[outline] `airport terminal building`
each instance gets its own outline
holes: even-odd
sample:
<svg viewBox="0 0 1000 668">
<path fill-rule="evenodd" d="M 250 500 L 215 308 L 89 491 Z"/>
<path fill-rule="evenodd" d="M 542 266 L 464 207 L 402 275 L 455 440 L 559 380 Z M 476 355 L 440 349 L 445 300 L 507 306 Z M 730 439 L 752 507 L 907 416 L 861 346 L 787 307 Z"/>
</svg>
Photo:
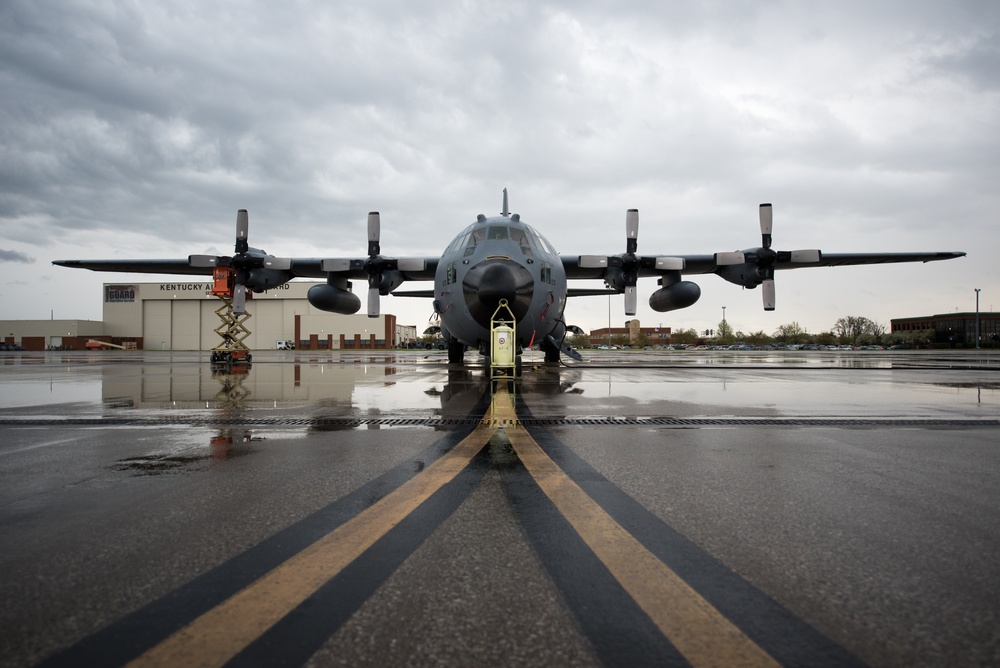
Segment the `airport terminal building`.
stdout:
<svg viewBox="0 0 1000 668">
<path fill-rule="evenodd" d="M 107 283 L 103 285 L 103 321 L 71 320 L 0 321 L 0 339 L 8 343 L 18 343 L 30 350 L 59 349 L 83 349 L 87 341 L 94 339 L 144 350 L 210 350 L 220 343 L 220 336 L 215 330 L 223 323 L 216 311 L 224 306 L 222 300 L 210 294 L 211 282 L 165 282 L 151 283 Z M 416 326 L 397 326 L 395 316 L 388 313 L 370 319 L 366 314 L 342 315 L 315 309 L 307 300 L 306 293 L 316 282 L 292 282 L 256 295 L 247 301 L 246 310 L 250 317 L 243 323 L 250 332 L 244 342 L 251 350 L 275 349 L 279 341 L 290 341 L 299 349 L 387 349 L 417 337 Z"/>
</svg>

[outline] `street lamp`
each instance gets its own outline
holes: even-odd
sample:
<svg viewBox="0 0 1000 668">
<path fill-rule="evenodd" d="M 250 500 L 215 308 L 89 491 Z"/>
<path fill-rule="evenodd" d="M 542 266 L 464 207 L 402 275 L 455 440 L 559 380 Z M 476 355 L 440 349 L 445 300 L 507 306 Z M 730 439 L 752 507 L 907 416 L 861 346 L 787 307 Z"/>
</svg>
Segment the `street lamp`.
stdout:
<svg viewBox="0 0 1000 668">
<path fill-rule="evenodd" d="M 980 347 L 980 327 L 979 304 L 980 289 L 975 287 L 976 299 L 976 317 L 975 334 L 976 338 L 975 342 L 975 346 L 978 350 Z"/>
<path fill-rule="evenodd" d="M 609 350 L 611 346 L 611 294 L 609 291 L 608 296 L 608 318 L 607 343 Z M 606 288 L 610 290 L 610 285 L 606 282 L 605 284 Z"/>
</svg>

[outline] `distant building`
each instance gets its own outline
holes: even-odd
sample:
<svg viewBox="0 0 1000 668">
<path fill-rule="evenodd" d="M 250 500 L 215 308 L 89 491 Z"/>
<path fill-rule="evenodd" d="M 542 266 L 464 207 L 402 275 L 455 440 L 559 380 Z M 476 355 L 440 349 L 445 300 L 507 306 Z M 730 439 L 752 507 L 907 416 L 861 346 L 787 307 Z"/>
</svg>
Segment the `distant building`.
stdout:
<svg viewBox="0 0 1000 668">
<path fill-rule="evenodd" d="M 110 283 L 103 286 L 103 321 L 43 320 L 0 321 L 0 342 L 21 345 L 30 350 L 61 349 L 82 350 L 90 339 L 149 350 L 210 350 L 220 343 L 220 335 L 215 331 L 221 322 L 216 312 L 222 305 L 221 299 L 210 295 L 210 282 L 164 282 L 154 283 Z M 247 301 L 246 310 L 252 316 L 244 323 L 250 332 L 244 343 L 252 350 L 275 349 L 278 341 L 292 341 L 297 349 L 386 349 L 398 346 L 401 332 L 392 313 L 370 318 L 365 314 L 343 315 L 315 309 L 307 300 L 306 293 L 316 283 L 294 281 L 257 295 Z M 416 327 L 401 331 L 405 337 L 415 338 Z"/>
<path fill-rule="evenodd" d="M 950 313 L 927 316 L 891 319 L 891 333 L 930 330 L 934 330 L 934 342 L 939 343 L 959 344 L 975 347 L 976 312 Z M 979 312 L 980 344 L 996 345 L 1000 340 L 1000 312 Z"/>
<path fill-rule="evenodd" d="M 671 327 L 641 327 L 638 318 L 625 322 L 626 327 L 594 329 L 590 331 L 588 338 L 591 345 L 595 346 L 608 344 L 610 339 L 613 344 L 616 338 L 627 337 L 628 345 L 635 345 L 643 341 L 649 345 L 668 345 L 671 333 Z"/>
<path fill-rule="evenodd" d="M 397 345 L 405 344 L 417 340 L 417 327 L 413 325 L 402 325 L 396 324 L 396 339 Z"/>
</svg>

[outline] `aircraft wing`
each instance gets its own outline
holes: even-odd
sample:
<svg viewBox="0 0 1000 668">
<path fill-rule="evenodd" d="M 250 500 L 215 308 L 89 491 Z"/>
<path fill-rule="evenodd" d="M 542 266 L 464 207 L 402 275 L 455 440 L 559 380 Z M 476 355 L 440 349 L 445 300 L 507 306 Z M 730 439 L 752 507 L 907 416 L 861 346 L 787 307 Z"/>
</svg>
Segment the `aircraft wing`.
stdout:
<svg viewBox="0 0 1000 668">
<path fill-rule="evenodd" d="M 181 259 L 109 259 L 87 260 L 55 260 L 52 264 L 72 268 L 78 268 L 101 272 L 136 273 L 211 276 L 215 266 L 192 266 L 188 258 Z M 368 258 L 346 258 L 332 259 L 310 258 L 288 258 L 287 269 L 279 269 L 288 273 L 288 278 L 326 278 L 329 272 L 351 279 L 367 279 L 368 273 L 365 267 Z M 414 268 L 422 264 L 422 268 L 400 270 L 405 280 L 419 281 L 426 280 L 433 280 L 439 257 L 427 257 L 425 258 L 404 258 L 404 263 L 415 260 Z M 338 264 L 342 268 L 333 271 L 323 270 L 324 262 Z M 265 266 L 269 256 L 262 259 Z"/>
<path fill-rule="evenodd" d="M 905 252 L 883 253 L 835 253 L 819 252 L 819 261 L 797 261 L 790 258 L 784 258 L 780 253 L 774 265 L 774 269 L 790 269 L 808 267 L 828 267 L 854 265 L 918 262 L 927 262 L 951 259 L 965 256 L 966 252 Z M 716 254 L 705 254 L 701 255 L 674 255 L 684 261 L 684 267 L 681 271 L 682 274 L 703 274 L 714 273 L 721 267 L 732 263 L 718 263 Z M 653 271 L 643 271 L 640 275 L 657 275 L 663 272 Z"/>
<path fill-rule="evenodd" d="M 107 259 L 103 260 L 55 260 L 52 264 L 66 267 L 88 269 L 94 271 L 130 273 L 179 274 L 202 275 L 212 275 L 212 267 L 192 267 L 186 259 L 168 259 L 144 260 L 140 259 L 126 260 Z"/>
<path fill-rule="evenodd" d="M 819 259 L 809 258 L 801 260 L 787 253 L 778 253 L 772 265 L 775 270 L 816 267 L 917 262 L 927 262 L 952 259 L 965 256 L 966 252 L 905 252 L 883 253 L 832 253 L 818 252 Z M 643 256 L 634 258 L 638 277 L 660 276 L 671 271 L 677 271 L 685 275 L 718 273 L 720 269 L 743 262 L 735 262 L 732 257 L 746 253 L 742 251 L 735 253 L 659 256 Z M 584 259 L 591 256 L 560 256 L 568 279 L 606 279 L 607 272 L 615 266 L 613 262 L 608 266 L 592 266 Z M 604 294 L 604 292 L 579 290 L 571 296 L 582 296 L 590 294 Z M 684 267 L 679 268 L 681 261 Z M 719 256 L 727 256 L 728 260 Z"/>
</svg>

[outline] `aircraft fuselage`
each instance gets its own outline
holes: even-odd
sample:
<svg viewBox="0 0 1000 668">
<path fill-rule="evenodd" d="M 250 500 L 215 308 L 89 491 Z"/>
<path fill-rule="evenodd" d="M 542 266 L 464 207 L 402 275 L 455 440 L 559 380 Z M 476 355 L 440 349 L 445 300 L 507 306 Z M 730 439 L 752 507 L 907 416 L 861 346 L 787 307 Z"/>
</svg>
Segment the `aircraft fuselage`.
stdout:
<svg viewBox="0 0 1000 668">
<path fill-rule="evenodd" d="M 564 333 L 563 313 L 566 305 L 567 281 L 563 263 L 550 243 L 517 215 L 488 217 L 482 215 L 456 237 L 444 252 L 436 269 L 434 307 L 440 318 L 445 339 L 453 338 L 472 348 L 481 348 L 489 343 L 491 320 L 501 301 L 506 300 L 517 322 L 516 340 L 520 348 L 545 341 L 548 334 L 559 340 Z"/>
</svg>

